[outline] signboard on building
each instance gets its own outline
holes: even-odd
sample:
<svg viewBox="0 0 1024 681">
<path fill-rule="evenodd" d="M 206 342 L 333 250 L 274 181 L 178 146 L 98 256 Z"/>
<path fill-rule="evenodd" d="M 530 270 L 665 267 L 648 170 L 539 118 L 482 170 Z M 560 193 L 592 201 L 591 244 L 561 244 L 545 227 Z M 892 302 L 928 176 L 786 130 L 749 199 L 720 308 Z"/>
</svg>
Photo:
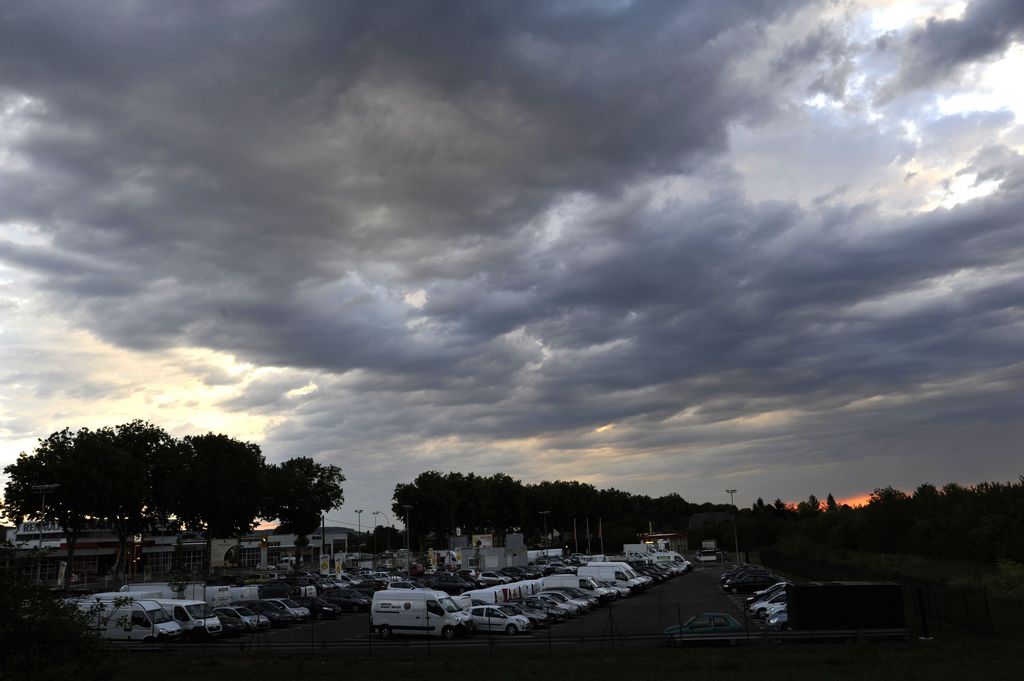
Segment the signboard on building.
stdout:
<svg viewBox="0 0 1024 681">
<path fill-rule="evenodd" d="M 480 534 L 476 535 L 472 535 L 472 547 L 489 548 L 493 547 L 493 536 L 490 534 Z"/>
</svg>

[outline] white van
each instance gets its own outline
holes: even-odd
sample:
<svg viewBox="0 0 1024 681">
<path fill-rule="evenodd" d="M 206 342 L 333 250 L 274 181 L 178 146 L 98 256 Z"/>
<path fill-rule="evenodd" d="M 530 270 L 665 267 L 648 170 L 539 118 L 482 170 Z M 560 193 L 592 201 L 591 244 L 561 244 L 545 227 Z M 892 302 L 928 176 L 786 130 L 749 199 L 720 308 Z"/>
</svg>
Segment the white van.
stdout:
<svg viewBox="0 0 1024 681">
<path fill-rule="evenodd" d="M 103 600 L 95 598 L 87 598 L 78 602 L 79 609 L 85 617 L 90 629 L 97 632 L 101 638 L 113 640 L 172 641 L 181 637 L 182 629 L 163 609 L 156 601 L 121 598 L 114 600 Z"/>
<path fill-rule="evenodd" d="M 434 635 L 449 640 L 466 633 L 472 628 L 472 619 L 452 599 L 447 593 L 440 591 L 416 590 L 382 590 L 374 593 L 371 608 L 370 631 L 379 633 L 381 638 L 390 638 L 396 633 L 404 633 L 429 636 Z"/>
<path fill-rule="evenodd" d="M 642 582 L 638 579 L 633 578 L 629 576 L 629 571 L 610 563 L 593 563 L 586 566 L 579 567 L 577 571 L 577 576 L 582 577 L 589 577 L 598 580 L 606 581 L 618 587 L 628 588 L 630 592 L 634 592 L 642 588 Z"/>
<path fill-rule="evenodd" d="M 222 630 L 222 625 L 210 605 L 203 601 L 179 599 L 160 599 L 156 601 L 173 620 L 178 623 L 186 636 L 218 636 Z"/>
<path fill-rule="evenodd" d="M 562 587 L 570 587 L 578 589 L 590 596 L 597 598 L 602 601 L 610 600 L 619 596 L 618 591 L 599 586 L 591 577 L 584 575 L 579 575 L 562 574 L 546 576 L 542 579 L 545 588 Z"/>
</svg>

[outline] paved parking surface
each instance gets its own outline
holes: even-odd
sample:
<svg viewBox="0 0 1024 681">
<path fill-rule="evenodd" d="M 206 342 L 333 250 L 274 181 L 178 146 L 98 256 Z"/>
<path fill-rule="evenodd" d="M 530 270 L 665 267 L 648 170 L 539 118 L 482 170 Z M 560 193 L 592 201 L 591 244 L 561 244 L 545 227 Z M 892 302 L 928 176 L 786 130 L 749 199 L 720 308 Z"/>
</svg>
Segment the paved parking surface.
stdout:
<svg viewBox="0 0 1024 681">
<path fill-rule="evenodd" d="M 694 571 L 650 588 L 646 591 L 553 626 L 514 636 L 480 633 L 451 642 L 413 637 L 384 641 L 369 632 L 369 613 L 345 613 L 336 620 L 318 621 L 270 631 L 261 635 L 182 644 L 190 648 L 201 647 L 208 651 L 233 649 L 251 651 L 265 649 L 381 655 L 409 653 L 479 650 L 484 652 L 499 648 L 515 647 L 550 648 L 567 646 L 612 649 L 654 647 L 663 645 L 662 632 L 666 627 L 680 623 L 699 612 L 728 612 L 743 622 L 743 596 L 728 596 L 721 591 L 718 579 L 722 568 L 699 568 Z"/>
</svg>

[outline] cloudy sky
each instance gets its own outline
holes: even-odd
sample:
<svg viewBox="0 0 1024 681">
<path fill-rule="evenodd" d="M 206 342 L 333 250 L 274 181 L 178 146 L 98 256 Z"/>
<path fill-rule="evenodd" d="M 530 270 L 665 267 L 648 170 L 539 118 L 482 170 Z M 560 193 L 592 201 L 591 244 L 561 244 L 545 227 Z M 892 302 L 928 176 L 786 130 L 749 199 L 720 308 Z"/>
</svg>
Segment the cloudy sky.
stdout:
<svg viewBox="0 0 1024 681">
<path fill-rule="evenodd" d="M 880 486 L 1015 479 L 1022 471 L 1024 360 L 1024 4 L 1016 0 L 585 2 L 6 2 L 0 8 L 0 465 L 55 430 L 147 419 L 180 436 L 211 430 L 258 442 L 271 462 L 303 454 L 344 467 L 347 503 L 330 517 L 355 525 L 354 508 L 388 511 L 394 485 L 427 470 L 510 474 L 522 480 L 573 479 L 654 495 L 677 492 L 689 500 L 750 503 L 756 498 L 856 497 Z"/>
</svg>

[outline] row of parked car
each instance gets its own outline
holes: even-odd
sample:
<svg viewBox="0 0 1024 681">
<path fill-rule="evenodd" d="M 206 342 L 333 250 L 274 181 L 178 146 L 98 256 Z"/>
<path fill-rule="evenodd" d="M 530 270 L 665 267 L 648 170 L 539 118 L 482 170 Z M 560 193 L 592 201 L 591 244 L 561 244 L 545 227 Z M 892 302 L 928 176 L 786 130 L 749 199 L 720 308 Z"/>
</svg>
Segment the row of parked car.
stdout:
<svg viewBox="0 0 1024 681">
<path fill-rule="evenodd" d="M 513 635 L 551 626 L 565 619 L 578 617 L 614 600 L 686 572 L 688 568 L 681 564 L 651 566 L 645 563 L 605 562 L 580 566 L 575 575 L 568 571 L 535 579 L 505 581 L 506 571 L 496 571 L 491 581 L 482 574 L 475 577 L 477 589 L 461 590 L 457 593 L 440 589 L 437 585 L 449 586 L 457 583 L 450 579 L 433 580 L 430 585 L 404 582 L 376 592 L 372 599 L 370 629 L 385 639 L 399 633 L 438 635 L 446 639 L 476 632 L 498 632 Z M 601 579 L 599 574 L 607 574 L 608 579 Z"/>
<path fill-rule="evenodd" d="M 768 630 L 778 630 L 787 628 L 788 618 L 787 605 L 788 593 L 786 588 L 790 583 L 760 565 L 741 565 L 723 573 L 720 579 L 723 590 L 733 594 L 750 594 L 746 599 L 744 605 L 751 617 L 763 623 Z"/>
</svg>

